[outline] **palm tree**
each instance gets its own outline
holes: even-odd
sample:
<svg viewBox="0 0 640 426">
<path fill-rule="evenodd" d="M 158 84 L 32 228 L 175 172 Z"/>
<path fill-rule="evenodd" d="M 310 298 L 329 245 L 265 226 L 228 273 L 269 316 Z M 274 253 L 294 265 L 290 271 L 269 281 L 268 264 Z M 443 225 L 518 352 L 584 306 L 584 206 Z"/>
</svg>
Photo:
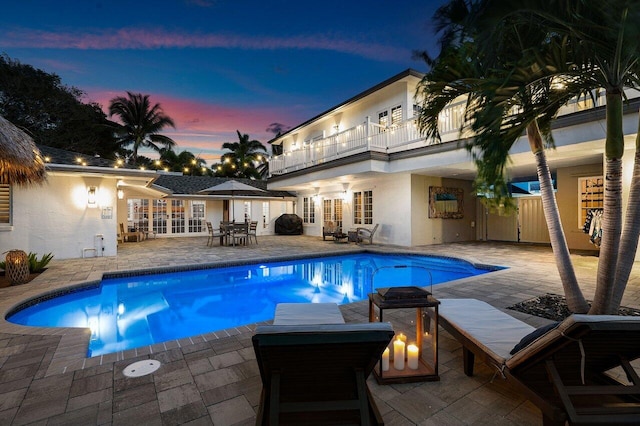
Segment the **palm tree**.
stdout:
<svg viewBox="0 0 640 426">
<path fill-rule="evenodd" d="M 167 126 L 175 127 L 173 120 L 164 114 L 160 104 L 150 105 L 149 96 L 138 93 L 127 92 L 127 97 L 116 97 L 110 101 L 109 116 L 118 115 L 122 123 L 117 132 L 117 142 L 120 147 L 132 145 L 132 163 L 136 165 L 139 147 L 150 148 L 159 153 L 161 147 L 171 148 L 176 145 L 175 141 L 168 137 L 157 133 Z"/>
<path fill-rule="evenodd" d="M 488 96 L 488 108 L 471 113 L 471 118 L 477 121 L 473 126 L 476 131 L 499 130 L 494 144 L 484 146 L 507 155 L 510 145 L 501 138 L 510 131 L 535 130 L 530 127 L 534 120 L 555 115 L 556 107 L 563 97 L 577 95 L 601 89 L 606 91 L 607 134 L 605 144 L 605 172 L 606 176 L 603 229 L 596 293 L 590 313 L 617 313 L 635 255 L 640 234 L 640 139 L 637 143 L 634 171 L 625 226 L 622 230 L 621 170 L 624 145 L 622 126 L 622 111 L 623 91 L 625 87 L 639 88 L 639 42 L 640 2 L 628 0 L 612 0 L 596 3 L 585 0 L 562 1 L 534 0 L 523 0 L 516 5 L 502 0 L 470 2 L 476 14 L 478 52 L 489 52 L 486 57 L 500 56 L 504 29 L 531 26 L 546 35 L 537 46 L 526 39 L 528 62 L 516 62 L 505 68 L 502 83 L 495 87 L 495 94 Z M 523 90 L 536 93 L 530 105 L 510 115 L 505 114 L 506 101 Z M 562 89 L 550 90 L 551 99 L 538 98 L 537 91 L 543 81 L 552 89 L 554 82 L 563 82 Z M 456 1 L 456 8 L 467 2 Z M 514 86 L 514 81 L 520 81 L 522 85 Z"/>
<path fill-rule="evenodd" d="M 540 19 L 548 29 L 550 34 L 562 34 L 572 46 L 573 72 L 552 70 L 551 76 L 574 82 L 574 91 L 583 91 L 605 89 L 606 99 L 605 177 L 603 231 L 594 302 L 589 313 L 598 314 L 617 314 L 637 250 L 640 233 L 640 159 L 637 144 L 628 206 L 623 228 L 622 213 L 622 158 L 624 151 L 624 143 L 622 123 L 624 88 L 640 88 L 640 2 L 633 0 L 611 0 L 594 3 L 585 0 L 559 3 L 550 11 L 548 2 L 537 0 L 524 2 L 525 8 L 515 16 L 519 19 Z M 548 60 L 542 57 L 541 66 L 547 66 Z"/>
<path fill-rule="evenodd" d="M 187 150 L 177 153 L 170 148 L 162 148 L 160 151 L 160 155 L 159 164 L 175 172 L 181 172 L 192 175 L 207 175 L 208 173 L 204 159 L 196 157 L 194 154 Z"/>
<path fill-rule="evenodd" d="M 476 135 L 469 145 L 478 167 L 477 192 L 492 194 L 487 200 L 497 205 L 509 204 L 505 173 L 509 150 L 525 130 L 536 162 L 541 191 L 541 196 L 552 247 L 569 307 L 575 312 L 586 312 L 589 307 L 581 291 L 570 259 L 568 246 L 563 231 L 558 208 L 554 194 L 550 170 L 546 159 L 545 146 L 553 144 L 550 129 L 550 120 L 568 99 L 566 93 L 553 93 L 549 79 L 541 79 L 540 73 L 533 72 L 532 61 L 526 54 L 532 45 L 537 47 L 548 36 L 533 25 L 514 26 L 509 22 L 498 23 L 499 44 L 483 35 L 480 17 L 485 16 L 485 2 L 453 1 L 438 10 L 435 17 L 438 29 L 442 32 L 442 53 L 434 61 L 426 54 L 422 54 L 432 70 L 422 79 L 419 89 L 423 96 L 422 111 L 418 119 L 419 128 L 428 136 L 439 139 L 438 118 L 444 107 L 460 96 L 467 96 L 465 119 L 461 131 L 472 130 Z M 533 113 L 540 104 L 547 105 L 546 111 Z M 491 43 L 491 50 L 482 43 Z M 535 84 L 530 84 L 531 77 L 535 77 Z M 519 72 L 511 72 L 515 66 Z M 519 113 L 513 114 L 515 108 Z"/>
<path fill-rule="evenodd" d="M 220 165 L 214 165 L 214 167 L 221 166 L 217 173 L 227 176 L 257 179 L 261 179 L 262 177 L 260 170 L 258 170 L 259 165 L 266 162 L 267 149 L 262 143 L 256 140 L 250 140 L 249 134 L 242 134 L 237 130 L 239 142 L 225 142 L 221 147 L 231 151 L 222 155 L 222 161 Z"/>
</svg>

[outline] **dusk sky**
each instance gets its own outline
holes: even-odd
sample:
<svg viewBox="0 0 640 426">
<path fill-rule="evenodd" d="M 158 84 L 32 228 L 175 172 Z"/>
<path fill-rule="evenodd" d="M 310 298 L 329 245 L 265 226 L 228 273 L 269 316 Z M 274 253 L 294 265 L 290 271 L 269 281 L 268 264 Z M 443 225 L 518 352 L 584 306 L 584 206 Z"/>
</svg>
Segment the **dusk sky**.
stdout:
<svg viewBox="0 0 640 426">
<path fill-rule="evenodd" d="M 132 91 L 150 95 L 152 103 L 158 102 L 176 123 L 176 129 L 163 132 L 179 143 L 176 151 L 188 150 L 211 163 L 219 161 L 222 142 L 237 141 L 236 129 L 266 144 L 274 135 L 269 129 L 279 125 L 285 129 L 297 125 L 372 86 L 408 68 L 426 71 L 424 63 L 411 57 L 413 50 L 435 51 L 435 40 L 431 24 L 432 13 L 445 0 L 401 1 L 321 1 L 186 0 L 164 1 L 21 1 L 5 2 L 0 15 L 0 53 L 6 53 L 10 58 L 60 76 L 63 83 L 86 91 L 86 101 L 98 102 L 106 112 L 111 98 Z"/>
</svg>

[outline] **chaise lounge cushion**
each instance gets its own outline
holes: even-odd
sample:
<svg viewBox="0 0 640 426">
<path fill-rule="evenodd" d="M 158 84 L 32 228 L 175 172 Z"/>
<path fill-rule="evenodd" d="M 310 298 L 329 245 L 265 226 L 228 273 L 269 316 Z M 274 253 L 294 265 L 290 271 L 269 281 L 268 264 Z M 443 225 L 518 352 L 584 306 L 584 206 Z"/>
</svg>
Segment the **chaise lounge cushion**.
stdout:
<svg viewBox="0 0 640 426">
<path fill-rule="evenodd" d="M 273 325 L 299 325 L 322 324 L 344 324 L 345 322 L 337 304 L 333 303 L 279 303 L 276 307 Z"/>
<path fill-rule="evenodd" d="M 499 366 L 504 364 L 507 359 L 511 358 L 510 350 L 525 336 L 533 332 L 535 328 L 505 313 L 485 302 L 475 299 L 440 299 L 439 315 L 458 329 L 465 337 L 474 342 Z"/>
</svg>

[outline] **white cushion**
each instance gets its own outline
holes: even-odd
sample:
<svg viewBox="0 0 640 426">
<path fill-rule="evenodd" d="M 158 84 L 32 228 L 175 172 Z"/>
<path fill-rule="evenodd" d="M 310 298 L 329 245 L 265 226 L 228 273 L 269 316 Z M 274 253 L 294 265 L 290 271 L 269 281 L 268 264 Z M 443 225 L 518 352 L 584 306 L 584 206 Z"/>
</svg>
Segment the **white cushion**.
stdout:
<svg viewBox="0 0 640 426">
<path fill-rule="evenodd" d="M 485 302 L 475 299 L 439 299 L 441 303 L 439 307 L 439 315 L 453 325 L 464 335 L 475 343 L 500 364 L 511 357 L 510 351 L 522 338 L 535 330 L 535 328 L 507 314 Z"/>
<path fill-rule="evenodd" d="M 279 303 L 276 307 L 273 325 L 303 325 L 326 324 L 344 324 L 345 322 L 337 303 Z"/>
</svg>

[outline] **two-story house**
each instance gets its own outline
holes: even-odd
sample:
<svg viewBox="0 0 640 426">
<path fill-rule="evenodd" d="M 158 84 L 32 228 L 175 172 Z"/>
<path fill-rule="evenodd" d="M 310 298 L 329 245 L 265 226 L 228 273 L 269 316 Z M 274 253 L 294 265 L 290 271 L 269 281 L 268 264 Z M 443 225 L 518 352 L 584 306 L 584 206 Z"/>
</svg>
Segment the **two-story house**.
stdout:
<svg viewBox="0 0 640 426">
<path fill-rule="evenodd" d="M 415 120 L 418 110 L 415 93 L 423 73 L 408 69 L 300 124 L 271 140 L 274 155 L 270 162 L 269 188 L 297 192 L 296 212 L 302 217 L 306 234 L 321 235 L 323 224 L 328 221 L 336 222 L 345 232 L 352 228 L 380 226 L 373 241 L 380 243 L 411 246 L 461 241 L 487 240 L 537 242 L 546 243 L 549 239 L 538 190 L 535 163 L 524 135 L 512 149 L 509 173 L 519 208 L 517 215 L 505 216 L 489 213 L 473 191 L 472 184 L 476 171 L 470 155 L 464 146 L 464 138 L 472 135 L 459 135 L 465 99 L 451 105 L 440 114 L 442 141 L 427 140 L 418 133 Z M 555 149 L 547 153 L 555 184 L 562 221 L 570 249 L 595 249 L 588 236 L 582 231 L 589 209 L 602 207 L 603 157 L 606 126 L 603 94 L 595 94 L 595 102 L 590 99 L 571 102 L 563 108 L 554 124 Z M 629 101 L 625 104 L 624 129 L 627 147 L 633 152 L 625 156 L 624 170 L 631 176 L 638 124 L 639 92 L 628 93 Z"/>
</svg>

